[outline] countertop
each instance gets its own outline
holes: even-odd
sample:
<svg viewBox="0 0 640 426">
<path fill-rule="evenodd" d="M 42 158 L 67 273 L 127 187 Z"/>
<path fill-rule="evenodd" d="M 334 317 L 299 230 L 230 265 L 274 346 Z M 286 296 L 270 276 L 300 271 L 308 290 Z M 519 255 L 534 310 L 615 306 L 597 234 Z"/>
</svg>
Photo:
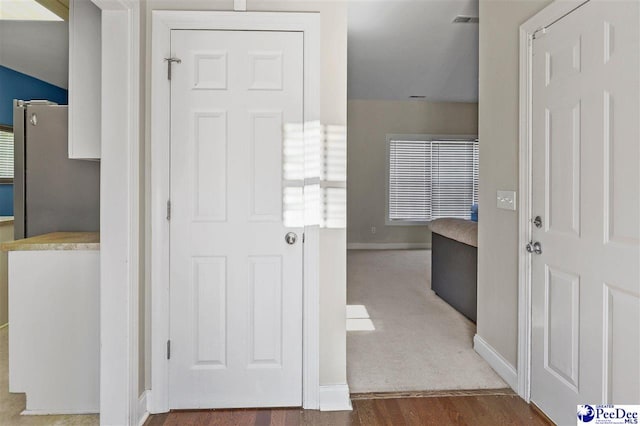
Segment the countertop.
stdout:
<svg viewBox="0 0 640 426">
<path fill-rule="evenodd" d="M 0 244 L 1 251 L 38 251 L 61 250 L 99 250 L 100 246 L 100 236 L 99 232 L 56 232 L 28 238 L 11 241 Z"/>
<path fill-rule="evenodd" d="M 14 217 L 12 216 L 0 216 L 0 226 L 3 225 L 13 224 L 14 222 Z"/>
<path fill-rule="evenodd" d="M 439 218 L 430 222 L 429 226 L 432 232 L 474 247 L 477 247 L 477 223 L 469 220 L 453 218 Z"/>
</svg>

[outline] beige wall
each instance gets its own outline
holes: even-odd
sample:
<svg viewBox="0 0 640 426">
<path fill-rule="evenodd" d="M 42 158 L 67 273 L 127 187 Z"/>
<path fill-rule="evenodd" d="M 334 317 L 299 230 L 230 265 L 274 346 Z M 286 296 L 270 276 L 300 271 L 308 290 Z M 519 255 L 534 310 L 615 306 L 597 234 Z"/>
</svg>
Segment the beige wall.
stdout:
<svg viewBox="0 0 640 426">
<path fill-rule="evenodd" d="M 387 165 L 386 134 L 460 134 L 477 135 L 478 108 L 476 103 L 434 103 L 419 101 L 349 100 L 348 105 L 348 201 L 347 210 L 348 214 L 347 237 L 348 243 L 419 243 L 430 244 L 431 240 L 430 232 L 426 226 L 385 226 Z M 372 226 L 376 228 L 376 234 L 371 233 Z"/>
<path fill-rule="evenodd" d="M 347 113 L 346 108 L 347 74 L 347 6 L 345 1 L 311 0 L 247 0 L 247 9 L 251 11 L 282 11 L 321 12 L 321 122 L 326 125 L 346 127 Z M 345 318 L 346 292 L 346 229 L 322 229 L 320 233 L 320 265 L 321 269 L 320 284 L 320 353 L 320 384 L 325 385 L 346 383 L 346 341 Z M 146 76 L 150 75 L 151 12 L 155 9 L 174 10 L 233 10 L 233 0 L 146 0 L 146 8 L 143 12 L 146 17 L 146 40 L 142 46 L 146 56 Z M 146 89 L 146 147 L 149 143 L 150 103 L 150 78 L 142 84 Z M 145 388 L 149 388 L 150 349 L 147 344 L 145 357 L 140 367 L 146 371 Z M 150 287 L 147 281 L 147 293 L 145 297 L 149 300 Z M 150 223 L 148 212 L 145 220 Z M 149 162 L 148 148 L 145 154 Z M 147 306 L 147 321 L 150 307 Z M 147 243 L 150 236 L 147 231 Z"/>
<path fill-rule="evenodd" d="M 517 322 L 518 276 L 517 241 L 518 223 L 517 212 L 496 209 L 496 190 L 518 190 L 518 155 L 519 61 L 518 34 L 519 26 L 550 2 L 550 0 L 480 0 L 479 69 L 479 125 L 480 159 L 478 278 L 478 298 L 477 333 L 515 367 L 517 363 Z"/>
</svg>

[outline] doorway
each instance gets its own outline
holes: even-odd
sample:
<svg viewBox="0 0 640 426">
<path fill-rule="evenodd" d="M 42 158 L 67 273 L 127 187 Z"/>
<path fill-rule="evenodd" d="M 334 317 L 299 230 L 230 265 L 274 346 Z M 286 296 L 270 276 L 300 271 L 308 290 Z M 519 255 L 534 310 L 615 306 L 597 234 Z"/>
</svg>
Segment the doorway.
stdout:
<svg viewBox="0 0 640 426">
<path fill-rule="evenodd" d="M 449 218 L 455 221 L 471 222 L 472 208 L 478 201 L 478 140 L 478 47 L 477 2 L 430 2 L 410 1 L 400 5 L 382 2 L 351 3 L 349 7 L 348 199 L 347 374 L 352 393 L 505 389 L 509 387 L 474 350 L 477 223 L 471 224 L 473 241 L 462 242 L 444 235 L 445 246 L 438 248 L 429 224 L 436 219 Z M 447 298 L 444 291 L 433 291 L 432 269 L 443 268 L 450 272 L 465 269 L 465 296 L 473 294 L 473 312 L 466 311 Z M 466 23 L 452 23 L 456 15 L 467 16 Z M 452 261 L 437 261 L 436 256 L 445 252 Z M 438 33 L 438 42 L 432 35 Z"/>
<path fill-rule="evenodd" d="M 178 408 L 217 408 L 295 406 L 317 408 L 317 326 L 317 311 L 305 308 L 317 303 L 317 278 L 310 271 L 317 270 L 318 225 L 306 220 L 305 186 L 305 161 L 314 160 L 313 153 L 306 157 L 308 130 L 305 123 L 318 122 L 318 89 L 319 21 L 314 14 L 292 13 L 154 11 L 154 49 L 153 99 L 158 99 L 151 124 L 156 131 L 151 155 L 155 165 L 151 179 L 154 183 L 153 206 L 163 206 L 155 211 L 152 237 L 153 289 L 153 350 L 154 412 Z"/>
</svg>

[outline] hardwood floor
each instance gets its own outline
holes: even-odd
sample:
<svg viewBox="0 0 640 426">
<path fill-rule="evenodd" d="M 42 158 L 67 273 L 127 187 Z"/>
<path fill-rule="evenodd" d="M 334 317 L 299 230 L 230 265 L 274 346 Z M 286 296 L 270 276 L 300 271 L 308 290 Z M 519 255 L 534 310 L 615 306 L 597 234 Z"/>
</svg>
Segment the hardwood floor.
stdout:
<svg viewBox="0 0 640 426">
<path fill-rule="evenodd" d="M 516 425 L 547 425 L 551 424 L 516 395 L 467 395 L 461 396 L 390 398 L 353 400 L 353 412 L 321 412 L 312 410 L 292 409 L 257 409 L 172 411 L 166 414 L 152 415 L 144 425 L 148 426 L 197 426 L 254 425 L 258 426 L 277 425 L 295 426 L 300 425 L 335 426 L 344 426 L 461 425 L 477 426 Z"/>
</svg>

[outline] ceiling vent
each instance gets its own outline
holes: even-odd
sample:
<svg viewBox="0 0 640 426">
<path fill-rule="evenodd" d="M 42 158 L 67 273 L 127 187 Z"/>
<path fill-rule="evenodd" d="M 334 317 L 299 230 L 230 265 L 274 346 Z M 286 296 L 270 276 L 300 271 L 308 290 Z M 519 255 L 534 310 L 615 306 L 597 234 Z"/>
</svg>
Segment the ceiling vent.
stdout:
<svg viewBox="0 0 640 426">
<path fill-rule="evenodd" d="M 452 22 L 455 23 L 478 23 L 480 18 L 476 17 L 457 15 Z"/>
<path fill-rule="evenodd" d="M 409 98 L 412 99 L 424 99 L 427 97 L 424 95 L 410 95 Z"/>
</svg>

